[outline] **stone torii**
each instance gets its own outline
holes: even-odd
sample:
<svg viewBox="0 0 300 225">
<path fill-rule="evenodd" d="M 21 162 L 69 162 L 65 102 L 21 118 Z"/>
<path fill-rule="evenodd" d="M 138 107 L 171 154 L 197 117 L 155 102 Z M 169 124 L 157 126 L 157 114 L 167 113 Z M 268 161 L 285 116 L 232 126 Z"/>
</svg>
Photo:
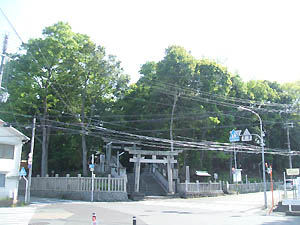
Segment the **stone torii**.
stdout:
<svg viewBox="0 0 300 225">
<path fill-rule="evenodd" d="M 135 173 L 135 181 L 134 192 L 139 192 L 139 188 L 140 172 L 141 163 L 167 163 L 168 183 L 168 190 L 169 194 L 174 194 L 174 192 L 172 182 L 173 178 L 172 171 L 172 165 L 170 164 L 174 164 L 178 162 L 174 158 L 174 157 L 179 155 L 177 154 L 182 152 L 183 151 L 162 151 L 142 150 L 138 150 L 130 148 L 125 148 L 125 149 L 128 153 L 133 155 L 132 159 L 131 157 L 129 161 L 134 163 Z M 150 155 L 153 157 L 149 158 L 145 158 L 145 156 L 149 156 Z M 157 158 L 157 156 L 159 157 L 161 158 Z"/>
</svg>

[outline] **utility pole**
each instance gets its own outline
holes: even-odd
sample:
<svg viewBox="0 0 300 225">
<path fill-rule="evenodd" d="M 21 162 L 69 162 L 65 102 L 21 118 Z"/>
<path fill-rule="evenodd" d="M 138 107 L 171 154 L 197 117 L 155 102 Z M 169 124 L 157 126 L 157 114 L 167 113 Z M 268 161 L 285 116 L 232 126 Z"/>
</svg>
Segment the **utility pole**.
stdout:
<svg viewBox="0 0 300 225">
<path fill-rule="evenodd" d="M 293 128 L 293 123 L 286 123 L 284 124 L 286 129 L 287 129 L 287 142 L 289 153 L 290 153 L 291 153 L 290 139 L 289 134 L 289 128 Z M 291 154 L 290 154 L 289 155 L 289 164 L 290 168 L 294 168 L 292 166 L 292 158 Z"/>
<path fill-rule="evenodd" d="M 2 55 L 0 69 L 0 89 L 2 89 L 2 79 L 4 67 L 5 56 L 7 48 L 8 36 L 8 34 L 5 34 L 3 45 Z"/>
<path fill-rule="evenodd" d="M 171 147 L 171 151 L 175 150 L 173 148 L 173 119 L 176 105 L 177 99 L 178 101 L 179 94 L 177 94 L 177 91 L 174 96 L 174 100 L 172 110 L 170 125 L 170 133 Z"/>
<path fill-rule="evenodd" d="M 34 147 L 35 132 L 36 118 L 35 116 L 33 120 L 32 132 L 31 143 L 31 147 L 30 152 L 28 156 L 28 166 L 29 170 L 28 175 L 28 181 L 27 198 L 27 202 L 24 203 L 30 203 L 30 192 L 31 184 L 32 168 L 33 153 Z"/>
</svg>

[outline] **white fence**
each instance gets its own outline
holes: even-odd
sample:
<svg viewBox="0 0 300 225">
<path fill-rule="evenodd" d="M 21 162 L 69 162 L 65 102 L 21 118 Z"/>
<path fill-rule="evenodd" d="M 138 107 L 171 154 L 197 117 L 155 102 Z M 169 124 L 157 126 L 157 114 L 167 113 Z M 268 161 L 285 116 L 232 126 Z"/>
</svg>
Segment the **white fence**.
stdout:
<svg viewBox="0 0 300 225">
<path fill-rule="evenodd" d="M 34 191 L 42 190 L 45 191 L 69 191 L 84 192 L 92 190 L 92 178 L 88 177 L 82 177 L 32 177 L 31 190 Z M 126 178 L 122 178 L 100 177 L 94 177 L 94 192 L 126 192 Z M 23 185 L 19 185 L 22 187 Z"/>
</svg>

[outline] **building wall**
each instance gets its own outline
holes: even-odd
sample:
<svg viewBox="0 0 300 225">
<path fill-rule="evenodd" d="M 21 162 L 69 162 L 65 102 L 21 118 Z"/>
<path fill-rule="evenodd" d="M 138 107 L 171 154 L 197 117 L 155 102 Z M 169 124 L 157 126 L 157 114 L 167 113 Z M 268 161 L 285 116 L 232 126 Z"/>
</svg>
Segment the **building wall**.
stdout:
<svg viewBox="0 0 300 225">
<path fill-rule="evenodd" d="M 0 138 L 0 144 L 4 144 L 15 145 L 14 150 L 14 159 L 1 159 L 0 157 L 0 174 L 5 174 L 5 187 L 0 187 L 0 199 L 9 198 L 13 198 L 15 194 L 17 197 L 17 193 L 19 181 L 19 175 L 21 156 L 22 147 L 22 143 L 19 139 L 13 138 Z"/>
<path fill-rule="evenodd" d="M 18 191 L 19 177 L 16 178 L 12 177 L 6 177 L 5 186 L 5 188 L 0 187 L 0 199 L 13 198 L 15 197 L 13 196 L 18 194 Z"/>
</svg>

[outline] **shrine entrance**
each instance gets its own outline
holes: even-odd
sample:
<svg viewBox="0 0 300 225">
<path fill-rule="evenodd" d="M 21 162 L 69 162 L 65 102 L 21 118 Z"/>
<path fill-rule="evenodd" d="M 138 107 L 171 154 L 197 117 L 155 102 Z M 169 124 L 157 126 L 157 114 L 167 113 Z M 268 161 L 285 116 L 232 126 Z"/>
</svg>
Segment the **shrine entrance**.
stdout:
<svg viewBox="0 0 300 225">
<path fill-rule="evenodd" d="M 134 148 L 125 148 L 125 149 L 128 153 L 133 155 L 132 159 L 131 157 L 129 161 L 134 163 L 134 172 L 135 176 L 134 185 L 134 192 L 137 193 L 139 192 L 139 185 L 140 177 L 141 163 L 154 163 L 152 164 L 160 163 L 167 164 L 168 186 L 168 193 L 170 194 L 174 194 L 173 183 L 173 177 L 172 168 L 174 168 L 174 164 L 178 162 L 177 161 L 174 157 L 179 155 L 177 154 L 183 152 L 181 151 L 163 151 L 141 150 L 137 150 Z"/>
</svg>

